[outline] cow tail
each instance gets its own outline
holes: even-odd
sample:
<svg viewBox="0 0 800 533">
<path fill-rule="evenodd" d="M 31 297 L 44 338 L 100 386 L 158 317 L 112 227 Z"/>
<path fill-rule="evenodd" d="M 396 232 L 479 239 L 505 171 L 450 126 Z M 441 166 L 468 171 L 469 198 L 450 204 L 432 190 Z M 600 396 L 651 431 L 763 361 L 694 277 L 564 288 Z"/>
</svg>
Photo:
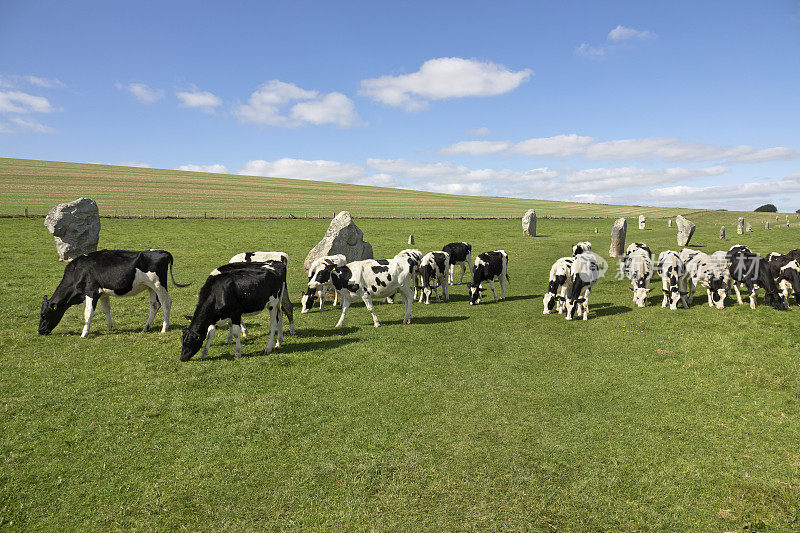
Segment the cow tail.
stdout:
<svg viewBox="0 0 800 533">
<path fill-rule="evenodd" d="M 173 258 L 171 254 L 170 253 L 169 259 L 169 263 L 170 277 L 172 281 L 173 284 L 178 287 L 186 287 L 192 284 L 190 283 L 192 282 L 185 284 L 181 284 L 175 281 L 173 273 Z"/>
</svg>

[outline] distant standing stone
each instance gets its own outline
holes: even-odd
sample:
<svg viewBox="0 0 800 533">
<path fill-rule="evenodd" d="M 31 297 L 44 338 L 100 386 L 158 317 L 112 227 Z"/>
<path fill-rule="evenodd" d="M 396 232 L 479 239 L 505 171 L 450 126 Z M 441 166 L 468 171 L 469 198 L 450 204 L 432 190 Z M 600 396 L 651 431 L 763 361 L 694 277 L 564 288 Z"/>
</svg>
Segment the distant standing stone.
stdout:
<svg viewBox="0 0 800 533">
<path fill-rule="evenodd" d="M 646 217 L 643 215 L 639 215 L 638 220 L 638 229 L 640 230 L 644 230 L 645 228 L 646 221 Z"/>
<path fill-rule="evenodd" d="M 769 230 L 769 221 L 765 221 L 765 230 Z"/>
<path fill-rule="evenodd" d="M 719 234 L 719 238 L 720 240 L 724 240 L 725 238 L 725 226 L 721 226 Z"/>
<path fill-rule="evenodd" d="M 625 252 L 625 245 L 627 226 L 626 218 L 618 218 L 615 222 L 612 228 L 611 237 L 611 244 L 609 252 L 609 256 L 615 258 L 624 256 Z"/>
<path fill-rule="evenodd" d="M 89 198 L 81 198 L 68 203 L 60 204 L 52 209 L 45 218 L 44 225 L 54 237 L 60 261 L 67 262 L 83 254 L 96 251 L 98 247 L 100 227 L 99 210 L 95 201 Z"/>
<path fill-rule="evenodd" d="M 679 246 L 688 246 L 688 245 L 695 230 L 695 224 L 690 221 L 681 215 L 676 216 L 676 222 L 678 227 L 677 242 Z"/>
<path fill-rule="evenodd" d="M 744 219 L 743 217 L 739 217 L 737 223 L 737 234 L 739 234 L 740 235 L 744 233 L 745 227 Z"/>
<path fill-rule="evenodd" d="M 413 234 L 411 234 L 410 236 L 409 234 L 408 243 L 409 245 L 413 245 L 415 243 Z"/>
<path fill-rule="evenodd" d="M 672 219 L 668 219 L 668 227 L 672 227 Z"/>
<path fill-rule="evenodd" d="M 746 226 L 746 232 L 752 232 L 752 227 L 751 223 L 748 222 Z"/>
<path fill-rule="evenodd" d="M 536 229 L 537 217 L 534 209 L 529 209 L 525 214 L 522 219 L 523 236 L 536 236 Z"/>
<path fill-rule="evenodd" d="M 780 221 L 779 220 L 779 215 L 776 215 L 776 222 Z"/>
<path fill-rule="evenodd" d="M 598 233 L 598 229 L 596 226 L 594 229 L 595 234 L 596 233 Z"/>
</svg>

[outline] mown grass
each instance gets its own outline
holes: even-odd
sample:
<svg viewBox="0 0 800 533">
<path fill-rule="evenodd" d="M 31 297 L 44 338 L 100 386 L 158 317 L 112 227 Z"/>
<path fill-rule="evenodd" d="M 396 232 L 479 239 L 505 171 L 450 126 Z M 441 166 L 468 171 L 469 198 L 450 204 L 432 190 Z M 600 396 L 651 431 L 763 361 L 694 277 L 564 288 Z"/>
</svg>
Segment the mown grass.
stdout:
<svg viewBox="0 0 800 533">
<path fill-rule="evenodd" d="M 539 217 L 587 217 L 632 216 L 666 217 L 693 211 L 673 208 L 624 206 L 454 195 L 316 181 L 101 165 L 0 158 L 0 187 L 4 188 L 0 201 L 0 215 L 22 215 L 27 207 L 29 215 L 45 215 L 55 205 L 87 195 L 96 200 L 103 216 L 133 216 L 152 217 L 154 209 L 156 217 L 271 217 L 330 218 L 335 211 L 348 210 L 355 216 L 387 218 L 452 217 L 521 217 L 530 208 L 536 209 Z"/>
<path fill-rule="evenodd" d="M 139 332 L 146 317 L 146 296 L 111 301 L 116 330 L 107 333 L 100 314 L 88 339 L 79 339 L 83 308 L 71 309 L 50 337 L 36 335 L 41 294 L 51 294 L 64 271 L 40 219 L 0 219 L 5 245 L 0 252 L 0 301 L 6 317 L 0 329 L 0 521 L 16 529 L 251 530 L 255 529 L 552 530 L 797 530 L 800 526 L 800 407 L 798 403 L 798 308 L 781 313 L 763 305 L 710 309 L 699 292 L 691 310 L 662 310 L 658 284 L 646 309 L 633 308 L 627 283 L 605 277 L 592 294 L 590 320 L 573 322 L 540 313 L 550 264 L 586 238 L 606 257 L 611 220 L 540 220 L 538 238 L 522 238 L 518 221 L 425 221 L 357 220 L 379 258 L 394 255 L 412 232 L 424 252 L 454 240 L 470 240 L 475 251 L 503 248 L 510 254 L 508 301 L 469 307 L 464 286 L 455 287 L 453 303 L 414 306 L 411 326 L 400 326 L 403 305 L 375 306 L 383 325 L 375 330 L 363 305 L 353 305 L 342 330 L 333 330 L 338 310 L 297 314 L 297 336 L 287 336 L 283 347 L 264 357 L 266 320 L 250 318 L 251 334 L 238 361 L 219 335 L 206 361 L 178 362 L 181 315 L 192 311 L 196 292 L 209 271 L 239 251 L 282 250 L 290 254 L 290 286 L 295 303 L 304 283 L 301 261 L 327 228 L 323 220 L 102 220 L 101 248 L 166 248 L 174 253 L 176 280 L 195 282 L 187 289 L 169 288 L 174 300 L 173 325 L 167 334 Z M 735 216 L 709 216 L 700 222 L 691 246 L 709 252 L 740 242 L 762 252 L 798 247 L 800 227 L 762 230 L 720 243 L 715 222 L 735 232 Z M 675 246 L 674 230 L 661 221 L 645 232 L 629 227 L 628 241 L 645 241 L 657 252 Z"/>
</svg>

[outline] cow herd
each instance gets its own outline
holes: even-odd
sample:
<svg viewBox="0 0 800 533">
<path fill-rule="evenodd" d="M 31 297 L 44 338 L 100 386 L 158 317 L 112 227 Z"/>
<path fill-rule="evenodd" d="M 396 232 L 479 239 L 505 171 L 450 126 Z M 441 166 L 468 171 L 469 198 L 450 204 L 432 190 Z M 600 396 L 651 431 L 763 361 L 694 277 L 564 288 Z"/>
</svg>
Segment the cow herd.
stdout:
<svg viewBox="0 0 800 533">
<path fill-rule="evenodd" d="M 500 282 L 500 300 L 504 299 L 508 274 L 508 254 L 503 250 L 486 251 L 472 260 L 472 245 L 457 241 L 425 254 L 415 249 L 404 249 L 391 259 L 347 261 L 344 255 L 329 255 L 315 260 L 309 268 L 307 286 L 301 297 L 301 314 L 311 312 L 317 298 L 322 311 L 328 291 L 334 292 L 334 306 L 341 303 L 341 314 L 335 326 L 341 328 L 352 300 L 360 298 L 372 316 L 375 328 L 380 325 L 374 306 L 374 298 L 391 303 L 400 296 L 405 307 L 402 324 L 410 324 L 413 301 L 429 304 L 433 294 L 439 302 L 450 300 L 450 285 L 456 284 L 456 268 L 460 266 L 459 285 L 469 269 L 468 304 L 480 305 L 487 282 L 497 303 L 496 281 Z M 620 265 L 620 274 L 630 280 L 633 302 L 639 307 L 646 307 L 651 280 L 656 273 L 662 278 L 663 306 L 675 311 L 679 304 L 688 309 L 699 284 L 706 289 L 709 306 L 721 309 L 732 287 L 739 304 L 743 304 L 740 290 L 744 286 L 754 309 L 760 288 L 765 290 L 765 301 L 777 309 L 787 309 L 791 295 L 800 306 L 800 248 L 785 254 L 773 253 L 765 258 L 740 245 L 709 255 L 696 250 L 662 251 L 654 262 L 652 251 L 645 243 L 631 243 Z M 269 316 L 269 337 L 265 353 L 282 344 L 285 315 L 292 334 L 295 327 L 287 283 L 288 255 L 281 252 L 251 252 L 238 254 L 211 272 L 198 293 L 198 302 L 192 315 L 183 315 L 190 322 L 181 332 L 181 361 L 187 361 L 200 351 L 200 358 L 205 358 L 218 325 L 226 323 L 230 326 L 226 343 L 235 342 L 235 356 L 242 354 L 241 339 L 248 334 L 242 317 L 267 312 Z M 163 309 L 162 333 L 168 330 L 172 302 L 167 290 L 168 278 L 179 288 L 189 285 L 176 283 L 172 273 L 173 256 L 164 250 L 133 251 L 103 250 L 83 255 L 66 265 L 62 279 L 52 296 L 43 298 L 38 333 L 49 334 L 57 325 L 69 307 L 85 303 L 83 337 L 87 337 L 98 304 L 105 316 L 109 331 L 113 326 L 110 311 L 110 296 L 131 296 L 149 290 L 149 315 L 143 331 L 150 329 L 159 309 Z M 591 250 L 590 241 L 574 244 L 571 256 L 559 258 L 551 267 L 542 313 L 564 313 L 567 321 L 577 317 L 588 320 L 590 291 L 605 272 L 606 262 Z"/>
</svg>

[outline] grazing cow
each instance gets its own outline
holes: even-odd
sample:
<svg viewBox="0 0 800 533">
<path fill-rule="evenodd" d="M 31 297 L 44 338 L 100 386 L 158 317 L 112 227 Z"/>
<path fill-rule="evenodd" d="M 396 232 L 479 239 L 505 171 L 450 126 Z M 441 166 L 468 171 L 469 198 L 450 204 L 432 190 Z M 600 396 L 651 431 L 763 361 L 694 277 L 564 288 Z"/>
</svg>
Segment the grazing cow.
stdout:
<svg viewBox="0 0 800 533">
<path fill-rule="evenodd" d="M 737 284 L 742 283 L 747 287 L 750 298 L 750 308 L 755 310 L 759 289 L 764 288 L 766 302 L 777 310 L 783 310 L 787 308 L 779 292 L 768 263 L 763 257 L 750 251 L 746 246 L 736 245 L 726 254 L 729 262 L 729 276 L 733 281 L 738 303 L 742 304 L 741 295 Z"/>
<path fill-rule="evenodd" d="M 444 251 L 431 251 L 423 257 L 419 268 L 422 290 L 419 297 L 420 304 L 424 299 L 427 306 L 430 302 L 431 292 L 435 292 L 437 301 L 441 302 L 438 292 L 438 286 L 441 285 L 445 302 L 449 301 L 448 274 L 450 267 L 450 257 L 448 253 Z"/>
<path fill-rule="evenodd" d="M 653 273 L 652 254 L 648 246 L 642 243 L 633 243 L 627 249 L 623 265 L 623 269 L 624 275 L 632 282 L 633 301 L 641 308 L 645 307 L 647 303 L 647 295 L 652 290 L 649 286 Z"/>
<path fill-rule="evenodd" d="M 318 297 L 320 301 L 319 307 L 320 311 L 324 310 L 324 302 L 326 293 L 329 289 L 334 291 L 334 307 L 337 303 L 338 299 L 338 292 L 334 289 L 330 279 L 330 274 L 333 269 L 338 266 L 342 266 L 346 264 L 346 257 L 342 254 L 336 254 L 318 258 L 310 265 L 307 290 L 303 295 L 301 299 L 301 313 L 304 314 L 309 312 L 313 308 L 315 298 Z"/>
<path fill-rule="evenodd" d="M 150 297 L 149 315 L 142 331 L 147 331 L 152 324 L 159 308 L 163 306 L 163 332 L 168 331 L 171 300 L 167 290 L 167 270 L 174 285 L 184 287 L 189 285 L 175 282 L 172 272 L 173 257 L 169 252 L 161 250 L 137 251 L 115 250 L 101 250 L 79 256 L 66 265 L 61 281 L 50 299 L 45 295 L 42 304 L 38 334 L 49 334 L 58 324 L 69 307 L 85 302 L 85 322 L 81 337 L 86 339 L 98 302 L 105 315 L 108 329 L 112 329 L 113 325 L 110 313 L 110 296 L 132 296 L 146 289 Z"/>
<path fill-rule="evenodd" d="M 713 258 L 705 253 L 688 250 L 692 253 L 683 254 L 688 249 L 684 249 L 681 253 L 681 259 L 685 256 L 690 258 L 685 262 L 688 303 L 692 304 L 697 285 L 702 285 L 707 289 L 708 305 L 720 309 L 724 309 L 724 300 L 726 296 L 727 278 L 726 264 L 717 257 Z"/>
<path fill-rule="evenodd" d="M 471 244 L 464 242 L 453 242 L 442 247 L 442 251 L 447 252 L 450 258 L 449 275 L 448 283 L 452 285 L 455 284 L 454 279 L 455 266 L 461 265 L 461 274 L 459 284 L 463 283 L 463 276 L 468 267 L 470 271 L 470 283 L 474 275 L 471 251 Z"/>
<path fill-rule="evenodd" d="M 794 295 L 796 301 L 800 306 L 800 262 L 786 255 L 771 253 L 768 257 L 768 263 L 771 275 L 776 281 L 785 305 L 790 308 L 789 298 L 790 294 Z"/>
<path fill-rule="evenodd" d="M 283 252 L 268 252 L 259 251 L 255 252 L 245 252 L 237 254 L 230 259 L 229 263 L 250 262 L 280 261 L 281 262 L 288 266 L 288 255 Z"/>
<path fill-rule="evenodd" d="M 587 241 L 583 241 L 578 243 L 572 247 L 572 251 L 573 257 L 575 257 L 585 252 L 591 252 L 591 242 Z"/>
<path fill-rule="evenodd" d="M 677 305 L 680 300 L 685 310 L 689 306 L 686 299 L 685 282 L 685 277 L 686 273 L 684 264 L 677 252 L 669 250 L 661 252 L 659 256 L 656 268 L 662 279 L 662 288 L 664 295 L 662 307 L 666 307 L 669 303 L 670 310 L 677 310 Z"/>
<path fill-rule="evenodd" d="M 354 261 L 343 266 L 335 267 L 331 273 L 330 278 L 335 289 L 340 293 L 342 304 L 342 313 L 335 327 L 341 327 L 353 297 L 361 297 L 372 316 L 375 328 L 380 326 L 379 322 L 373 308 L 372 297 L 383 298 L 393 295 L 397 292 L 401 293 L 405 307 L 405 313 L 402 324 L 410 324 L 413 293 L 411 286 L 414 268 L 414 261 L 410 256 L 399 259 Z"/>
<path fill-rule="evenodd" d="M 478 305 L 481 301 L 481 294 L 485 289 L 481 286 L 483 282 L 489 282 L 491 288 L 493 293 L 495 303 L 498 301 L 494 283 L 494 279 L 499 279 L 501 287 L 501 300 L 505 299 L 505 291 L 506 281 L 511 282 L 507 272 L 508 258 L 508 254 L 503 250 L 498 250 L 494 251 L 489 251 L 479 254 L 474 263 L 474 268 L 473 279 L 469 286 L 469 305 Z"/>
<path fill-rule="evenodd" d="M 422 260 L 423 255 L 419 249 L 405 249 L 395 255 L 394 259 L 410 261 L 413 269 L 413 279 L 412 281 L 414 293 L 413 292 L 414 299 L 416 299 L 421 288 L 419 270 Z M 394 295 L 393 295 L 386 298 L 386 303 L 390 304 L 394 303 Z"/>
<path fill-rule="evenodd" d="M 598 280 L 600 276 L 600 266 L 596 255 L 591 252 L 584 252 L 576 257 L 572 264 L 571 277 L 571 286 L 567 294 L 565 305 L 565 316 L 566 320 L 572 320 L 575 315 L 582 315 L 582 320 L 588 320 L 588 300 L 591 290 Z"/>
<path fill-rule="evenodd" d="M 571 271 L 574 257 L 562 257 L 552 265 L 549 276 L 548 290 L 543 297 L 543 314 L 549 314 L 555 307 L 560 315 L 563 312 L 567 293 L 572 284 Z"/>
<path fill-rule="evenodd" d="M 791 258 L 791 259 L 796 260 L 800 262 L 800 249 L 794 249 L 790 251 L 785 254 Z"/>
<path fill-rule="evenodd" d="M 199 359 L 205 358 L 219 322 L 230 320 L 231 326 L 236 342 L 235 357 L 240 357 L 242 353 L 241 342 L 241 316 L 257 314 L 267 309 L 270 315 L 269 341 L 264 353 L 271 353 L 273 346 L 280 347 L 283 336 L 283 316 L 280 311 L 286 286 L 286 266 L 280 261 L 233 263 L 220 268 L 218 272 L 210 274 L 200 291 L 197 305 L 189 325 L 182 330 L 180 361 L 186 362 L 203 347 Z M 279 333 L 275 342 L 275 332 Z"/>
</svg>

